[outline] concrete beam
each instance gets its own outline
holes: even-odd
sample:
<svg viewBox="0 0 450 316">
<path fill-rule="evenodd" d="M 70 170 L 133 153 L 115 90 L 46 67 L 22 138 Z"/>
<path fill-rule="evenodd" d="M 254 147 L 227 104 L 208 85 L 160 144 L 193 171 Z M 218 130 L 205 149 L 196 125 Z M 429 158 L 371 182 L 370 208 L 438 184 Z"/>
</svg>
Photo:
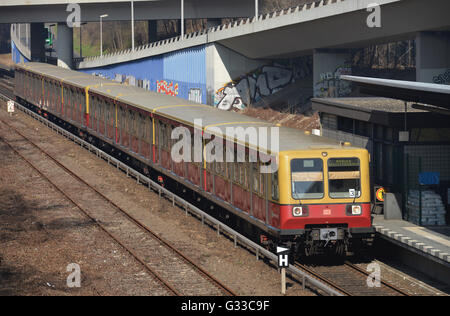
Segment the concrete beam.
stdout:
<svg viewBox="0 0 450 316">
<path fill-rule="evenodd" d="M 58 61 L 57 63 L 59 67 L 68 68 L 73 68 L 73 28 L 69 28 L 66 24 L 57 24 L 57 31 L 56 50 Z"/>
<path fill-rule="evenodd" d="M 17 5 L 1 6 L 0 23 L 22 23 L 53 22 L 65 23 L 70 13 L 66 11 L 67 7 L 67 3 L 79 3 L 81 8 L 81 22 L 95 22 L 99 20 L 99 16 L 106 13 L 110 16 L 104 21 L 126 21 L 131 20 L 130 7 L 130 1 L 101 1 L 97 0 L 86 3 L 86 1 L 40 1 L 34 0 L 35 5 Z M 229 0 L 225 1 L 211 0 L 185 0 L 185 19 L 214 18 L 248 17 L 254 15 L 254 4 L 253 0 Z M 163 0 L 159 1 L 135 1 L 135 20 L 138 21 L 170 19 L 179 19 L 181 15 L 180 0 Z M 18 3 L 27 3 L 27 0 Z M 62 2 L 66 4 L 57 4 Z M 104 2 L 108 3 L 107 7 Z"/>
</svg>

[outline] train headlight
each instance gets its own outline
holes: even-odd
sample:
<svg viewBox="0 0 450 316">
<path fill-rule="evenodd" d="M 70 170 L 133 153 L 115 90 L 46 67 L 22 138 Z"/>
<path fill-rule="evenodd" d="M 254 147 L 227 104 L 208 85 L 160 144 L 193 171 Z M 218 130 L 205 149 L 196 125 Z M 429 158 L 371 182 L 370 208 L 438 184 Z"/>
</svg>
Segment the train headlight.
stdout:
<svg viewBox="0 0 450 316">
<path fill-rule="evenodd" d="M 300 207 L 294 207 L 292 211 L 293 216 L 296 217 L 303 217 L 308 216 L 308 208 L 306 206 L 302 206 Z"/>
<path fill-rule="evenodd" d="M 349 205 L 347 208 L 347 215 L 351 215 L 355 216 L 362 215 L 362 209 L 361 205 Z"/>
</svg>

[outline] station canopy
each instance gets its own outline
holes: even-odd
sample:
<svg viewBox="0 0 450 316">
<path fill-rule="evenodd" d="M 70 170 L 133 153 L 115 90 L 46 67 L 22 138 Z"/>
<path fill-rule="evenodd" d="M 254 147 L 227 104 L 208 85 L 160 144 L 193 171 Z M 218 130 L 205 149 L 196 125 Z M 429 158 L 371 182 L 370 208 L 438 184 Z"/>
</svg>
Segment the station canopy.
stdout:
<svg viewBox="0 0 450 316">
<path fill-rule="evenodd" d="M 341 79 L 353 82 L 360 88 L 360 92 L 365 94 L 401 100 L 408 102 L 414 102 L 431 106 L 413 105 L 416 108 L 426 109 L 431 111 L 442 112 L 448 114 L 450 109 L 450 85 L 428 83 L 394 80 L 365 77 L 352 76 L 342 75 Z"/>
</svg>

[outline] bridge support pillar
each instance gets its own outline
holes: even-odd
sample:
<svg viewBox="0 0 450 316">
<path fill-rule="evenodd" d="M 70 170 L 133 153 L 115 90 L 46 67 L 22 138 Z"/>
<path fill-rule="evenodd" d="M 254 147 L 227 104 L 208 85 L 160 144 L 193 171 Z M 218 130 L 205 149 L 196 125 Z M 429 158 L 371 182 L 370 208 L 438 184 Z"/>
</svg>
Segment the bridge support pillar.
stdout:
<svg viewBox="0 0 450 316">
<path fill-rule="evenodd" d="M 31 23 L 30 27 L 31 31 L 30 33 L 31 41 L 30 50 L 31 56 L 31 60 L 34 61 L 40 62 L 44 61 L 45 57 L 45 37 L 44 30 L 45 32 L 44 23 Z"/>
<path fill-rule="evenodd" d="M 148 23 L 148 43 L 151 43 L 156 42 L 159 40 L 157 32 L 157 20 L 149 20 Z"/>
<path fill-rule="evenodd" d="M 450 84 L 450 32 L 420 32 L 416 38 L 416 80 L 420 82 L 436 83 L 441 84 Z"/>
<path fill-rule="evenodd" d="M 58 23 L 57 28 L 57 40 L 56 51 L 58 60 L 57 65 L 64 68 L 69 68 L 69 69 L 73 67 L 73 28 L 68 27 L 66 23 Z"/>
<path fill-rule="evenodd" d="M 339 97 L 348 96 L 351 91 L 351 87 L 350 83 L 340 79 L 341 75 L 351 75 L 351 54 L 346 50 L 315 50 L 313 56 L 313 73 L 314 97 Z"/>
</svg>

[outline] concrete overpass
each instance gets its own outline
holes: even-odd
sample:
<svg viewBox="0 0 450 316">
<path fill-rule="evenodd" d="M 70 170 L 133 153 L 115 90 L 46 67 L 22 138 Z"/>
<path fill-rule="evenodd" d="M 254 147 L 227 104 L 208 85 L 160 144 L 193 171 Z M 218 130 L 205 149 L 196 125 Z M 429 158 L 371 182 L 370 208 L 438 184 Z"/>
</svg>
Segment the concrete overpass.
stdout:
<svg viewBox="0 0 450 316">
<path fill-rule="evenodd" d="M 287 87 L 293 91 L 302 89 L 302 100 L 312 97 L 335 97 L 346 96 L 350 91 L 349 83 L 340 80 L 340 75 L 351 75 L 350 49 L 374 44 L 406 39 L 416 39 L 417 81 L 444 83 L 450 72 L 450 20 L 448 16 L 450 0 L 378 0 L 381 10 L 381 28 L 369 28 L 366 21 L 370 13 L 366 10 L 373 0 L 323 0 L 312 5 L 307 5 L 267 15 L 243 19 L 239 22 L 212 27 L 202 32 L 177 37 L 143 46 L 133 50 L 121 51 L 100 57 L 87 58 L 74 66 L 82 71 L 99 74 L 120 81 L 124 80 L 154 90 L 160 90 L 160 85 L 167 84 L 161 91 L 167 91 L 168 87 L 179 87 L 179 91 L 169 91 L 183 97 L 227 108 L 231 105 L 258 103 L 262 97 L 268 97 Z M 279 59 L 287 61 L 280 66 Z"/>
<path fill-rule="evenodd" d="M 101 59 L 96 57 L 86 59 L 84 63 L 80 63 L 80 68 L 96 67 L 150 56 L 167 52 L 209 43 L 218 43 L 251 59 L 263 59 L 288 58 L 310 54 L 319 49 L 332 50 L 362 47 L 372 44 L 415 38 L 419 32 L 430 31 L 450 31 L 450 20 L 448 14 L 450 10 L 450 0 L 377 0 L 381 7 L 382 28 L 369 28 L 366 23 L 368 15 L 367 8 L 374 0 L 332 0 L 320 2 L 316 7 L 303 6 L 268 15 L 245 19 L 239 22 L 214 27 L 200 33 L 188 35 L 183 38 L 175 38 L 150 45 L 140 47 L 137 53 L 127 50 L 107 55 Z"/>
<path fill-rule="evenodd" d="M 95 22 L 99 21 L 99 15 L 108 14 L 108 18 L 103 21 L 131 21 L 130 6 L 131 1 L 119 0 L 5 0 L 0 2 L 0 23 L 42 23 L 46 22 L 59 23 L 65 23 L 70 12 L 66 11 L 68 4 L 74 3 L 80 5 L 81 9 L 81 22 Z M 184 0 L 184 14 L 186 19 L 211 18 L 246 17 L 255 15 L 255 4 L 254 0 L 228 0 L 224 1 L 216 0 Z M 135 20 L 149 20 L 180 19 L 181 12 L 180 7 L 181 0 L 134 0 L 135 12 Z"/>
<path fill-rule="evenodd" d="M 42 60 L 44 53 L 43 34 L 45 22 L 57 23 L 58 35 L 57 45 L 58 65 L 73 68 L 73 46 L 72 41 L 74 29 L 67 24 L 68 20 L 74 22 L 72 14 L 74 8 L 68 8 L 68 4 L 76 4 L 80 6 L 80 13 L 78 22 L 99 22 L 102 15 L 102 21 L 130 21 L 149 20 L 149 37 L 155 37 L 157 32 L 156 20 L 177 19 L 181 25 L 180 29 L 185 29 L 180 20 L 206 18 L 209 25 L 220 25 L 219 19 L 233 17 L 251 16 L 255 14 L 255 0 L 229 0 L 225 1 L 213 0 L 137 0 L 131 1 L 117 0 L 5 0 L 0 3 L 0 23 L 13 23 L 11 34 L 15 46 L 26 60 Z"/>
</svg>

